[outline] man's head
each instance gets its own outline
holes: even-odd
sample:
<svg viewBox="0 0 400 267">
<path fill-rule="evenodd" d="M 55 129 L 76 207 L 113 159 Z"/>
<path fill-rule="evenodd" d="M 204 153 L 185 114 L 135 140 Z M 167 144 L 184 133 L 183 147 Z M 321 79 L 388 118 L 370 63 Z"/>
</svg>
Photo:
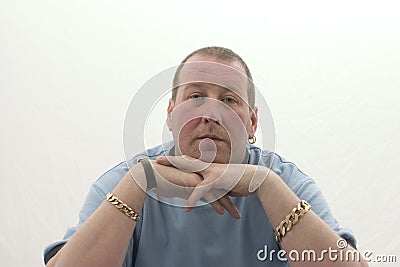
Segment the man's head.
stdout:
<svg viewBox="0 0 400 267">
<path fill-rule="evenodd" d="M 172 98 L 169 103 L 167 124 L 172 132 L 177 148 L 177 153 L 187 155 L 207 161 L 226 163 L 230 162 L 238 163 L 243 160 L 247 140 L 253 137 L 257 126 L 257 109 L 254 105 L 254 89 L 250 72 L 242 59 L 229 49 L 218 47 L 208 47 L 193 52 L 186 58 L 177 70 L 174 80 L 174 89 Z"/>
<path fill-rule="evenodd" d="M 172 89 L 172 100 L 175 100 L 180 83 L 179 76 L 181 71 L 185 63 L 190 59 L 195 56 L 203 56 L 216 59 L 222 61 L 230 63 L 237 62 L 242 68 L 243 74 L 247 76 L 248 80 L 247 94 L 248 100 L 248 104 L 250 108 L 253 108 L 255 104 L 255 88 L 252 80 L 252 76 L 250 71 L 247 65 L 243 59 L 237 54 L 231 50 L 223 47 L 212 46 L 208 47 L 201 48 L 191 53 L 182 61 L 177 70 L 174 76 Z"/>
</svg>

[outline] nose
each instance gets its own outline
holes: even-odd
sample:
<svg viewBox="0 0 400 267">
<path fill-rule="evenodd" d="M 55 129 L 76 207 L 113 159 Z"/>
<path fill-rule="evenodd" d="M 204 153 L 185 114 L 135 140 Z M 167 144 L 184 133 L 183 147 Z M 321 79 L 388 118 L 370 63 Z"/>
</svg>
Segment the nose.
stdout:
<svg viewBox="0 0 400 267">
<path fill-rule="evenodd" d="M 206 116 L 202 116 L 202 118 L 201 118 L 203 123 L 207 124 L 208 123 L 213 123 L 220 124 L 221 122 L 217 117 L 216 119 L 216 115 L 215 117 L 213 113 L 212 115 L 214 116 L 210 117 Z"/>
<path fill-rule="evenodd" d="M 223 107 L 221 106 L 223 105 L 220 101 L 210 98 L 206 98 L 204 106 L 203 104 L 203 109 L 201 118 L 203 123 L 214 123 L 221 124 L 222 122 L 222 116 L 223 112 L 222 111 Z"/>
</svg>

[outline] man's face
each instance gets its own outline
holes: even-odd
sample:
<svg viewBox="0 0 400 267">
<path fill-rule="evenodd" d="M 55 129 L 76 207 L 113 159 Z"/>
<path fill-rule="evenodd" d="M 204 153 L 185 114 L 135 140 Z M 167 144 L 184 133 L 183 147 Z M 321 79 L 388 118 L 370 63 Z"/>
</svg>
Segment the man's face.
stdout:
<svg viewBox="0 0 400 267">
<path fill-rule="evenodd" d="M 186 65 L 182 68 L 179 79 L 181 85 L 178 89 L 175 101 L 171 100 L 169 104 L 167 124 L 172 132 L 177 148 L 176 154 L 188 155 L 208 162 L 229 163 L 241 163 L 244 157 L 246 141 L 253 136 L 257 126 L 257 109 L 249 109 L 247 96 L 248 80 L 240 63 L 223 61 L 207 56 L 195 55 L 188 60 Z"/>
</svg>

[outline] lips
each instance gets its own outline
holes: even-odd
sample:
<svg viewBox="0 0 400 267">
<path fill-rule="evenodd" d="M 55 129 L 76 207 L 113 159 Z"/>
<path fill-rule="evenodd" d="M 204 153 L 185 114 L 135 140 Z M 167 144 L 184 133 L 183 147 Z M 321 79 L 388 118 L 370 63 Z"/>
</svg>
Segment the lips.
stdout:
<svg viewBox="0 0 400 267">
<path fill-rule="evenodd" d="M 203 139 L 208 138 L 214 140 L 224 141 L 224 139 L 217 135 L 213 134 L 206 134 L 202 135 L 196 139 Z"/>
</svg>

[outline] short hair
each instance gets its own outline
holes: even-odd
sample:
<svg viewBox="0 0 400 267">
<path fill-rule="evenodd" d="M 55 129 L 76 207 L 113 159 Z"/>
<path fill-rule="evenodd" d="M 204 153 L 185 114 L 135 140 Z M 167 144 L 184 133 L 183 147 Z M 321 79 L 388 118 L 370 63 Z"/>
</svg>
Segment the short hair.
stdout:
<svg viewBox="0 0 400 267">
<path fill-rule="evenodd" d="M 248 79 L 248 89 L 247 87 L 248 104 L 251 109 L 253 109 L 255 104 L 255 89 L 251 73 L 247 65 L 241 57 L 237 54 L 231 50 L 227 48 L 214 46 L 207 47 L 201 48 L 191 53 L 183 60 L 179 66 L 176 71 L 173 79 L 172 92 L 172 98 L 174 101 L 176 100 L 177 92 L 179 85 L 179 76 L 182 69 L 184 65 L 188 60 L 190 58 L 195 55 L 209 56 L 218 59 L 229 62 L 233 62 L 235 61 L 240 63 L 244 69 L 246 73 L 245 73 Z"/>
</svg>

